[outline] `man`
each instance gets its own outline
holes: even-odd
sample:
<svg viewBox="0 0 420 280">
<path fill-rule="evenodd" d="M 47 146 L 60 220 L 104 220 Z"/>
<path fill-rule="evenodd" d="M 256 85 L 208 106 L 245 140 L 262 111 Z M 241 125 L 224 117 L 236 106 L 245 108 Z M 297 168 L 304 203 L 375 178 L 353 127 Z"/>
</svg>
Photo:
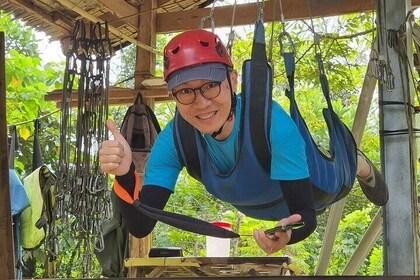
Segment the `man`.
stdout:
<svg viewBox="0 0 420 280">
<path fill-rule="evenodd" d="M 271 170 L 269 175 L 259 164 L 251 143 L 249 126 L 245 125 L 251 117 L 244 109 L 243 98 L 235 94 L 238 77 L 226 49 L 217 35 L 204 30 L 190 30 L 175 36 L 166 46 L 164 52 L 164 77 L 175 100 L 178 113 L 159 135 L 154 145 L 146 166 L 144 184 L 139 194 L 136 176 L 132 162 L 130 147 L 112 121 L 108 120 L 107 125 L 115 139 L 103 142 L 100 152 L 101 169 L 105 172 L 116 175 L 114 187 L 117 194 L 126 192 L 134 198 L 139 197 L 140 202 L 156 208 L 163 209 L 174 189 L 179 172 L 186 164 L 183 148 L 179 144 L 176 135 L 183 133 L 179 123 L 183 120 L 197 132 L 199 140 L 195 144 L 198 151 L 201 170 L 200 180 L 209 192 L 218 198 L 231 204 L 246 215 L 259 219 L 278 221 L 278 225 L 290 224 L 301 221 L 306 225 L 298 229 L 267 235 L 260 229 L 254 230 L 254 238 L 263 251 L 269 254 L 279 251 L 286 245 L 298 242 L 310 235 L 316 229 L 316 214 L 313 195 L 305 153 L 305 144 L 292 119 L 277 103 L 273 102 L 271 116 L 271 128 L 269 138 L 271 145 Z M 121 202 L 121 212 L 131 233 L 138 237 L 147 236 L 152 230 L 157 222 L 139 213 L 127 203 Z M 370 162 L 361 160 L 360 172 L 371 177 Z"/>
</svg>

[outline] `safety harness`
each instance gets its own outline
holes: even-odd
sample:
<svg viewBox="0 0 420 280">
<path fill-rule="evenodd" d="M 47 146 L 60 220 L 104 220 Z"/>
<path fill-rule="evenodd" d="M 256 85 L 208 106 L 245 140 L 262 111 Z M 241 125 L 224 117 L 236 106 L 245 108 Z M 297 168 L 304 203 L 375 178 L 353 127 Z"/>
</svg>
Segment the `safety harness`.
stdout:
<svg viewBox="0 0 420 280">
<path fill-rule="evenodd" d="M 329 93 L 328 81 L 323 69 L 321 57 L 318 56 L 320 73 L 319 77 L 323 93 L 328 107 L 323 109 L 324 118 L 327 124 L 330 140 L 329 150 L 330 156 L 324 154 L 315 143 L 305 122 L 299 111 L 295 98 L 294 89 L 295 55 L 293 51 L 283 53 L 287 76 L 290 88 L 286 91 L 286 95 L 290 100 L 290 110 L 291 116 L 304 140 L 306 145 L 306 153 L 310 175 L 310 180 L 313 186 L 315 205 L 317 212 L 321 210 L 342 198 L 350 191 L 355 179 L 357 164 L 357 153 L 356 144 L 350 131 L 333 110 Z M 269 175 L 271 164 L 271 153 L 269 137 L 270 133 L 273 77 L 271 68 L 268 63 L 265 48 L 264 27 L 262 21 L 257 21 L 255 29 L 251 59 L 244 62 L 243 67 L 242 92 L 243 110 L 249 110 L 249 125 L 250 135 L 254 151 L 261 165 Z M 191 176 L 200 181 L 203 179 L 197 147 L 197 137 L 200 137 L 195 128 L 186 122 L 178 112 L 174 122 L 174 136 L 175 144 L 180 161 L 184 165 Z"/>
<path fill-rule="evenodd" d="M 299 113 L 294 97 L 294 59 L 294 54 L 284 55 L 290 87 L 286 94 L 291 100 L 291 113 L 306 143 L 306 153 L 308 160 L 311 179 L 315 195 L 316 210 L 321 210 L 327 206 L 345 196 L 351 188 L 355 178 L 356 170 L 356 145 L 351 133 L 334 112 L 330 102 L 328 84 L 325 74 L 321 71 L 320 78 L 323 92 L 328 104 L 328 108 L 324 110 L 324 116 L 329 129 L 331 157 L 327 157 L 317 148 L 303 119 Z M 243 69 L 242 91 L 245 97 L 243 101 L 243 111 L 249 110 L 250 119 L 249 126 L 250 136 L 254 151 L 260 164 L 268 174 L 271 166 L 271 154 L 269 137 L 270 133 L 273 77 L 271 68 L 268 63 L 265 48 L 264 24 L 260 19 L 256 21 L 251 59 L 244 62 Z M 121 193 L 117 193 L 123 200 L 132 205 L 135 209 L 151 218 L 184 230 L 205 235 L 226 238 L 240 237 L 237 233 L 215 226 L 207 222 L 187 216 L 161 210 L 143 204 L 138 200 L 139 178 L 135 172 L 135 196 L 133 197 L 122 187 L 115 186 L 118 182 L 114 181 L 114 189 L 118 189 Z M 177 112 L 174 119 L 174 140 L 180 162 L 186 167 L 189 174 L 201 182 L 202 178 L 197 142 L 199 135 L 194 128 L 183 119 Z"/>
</svg>

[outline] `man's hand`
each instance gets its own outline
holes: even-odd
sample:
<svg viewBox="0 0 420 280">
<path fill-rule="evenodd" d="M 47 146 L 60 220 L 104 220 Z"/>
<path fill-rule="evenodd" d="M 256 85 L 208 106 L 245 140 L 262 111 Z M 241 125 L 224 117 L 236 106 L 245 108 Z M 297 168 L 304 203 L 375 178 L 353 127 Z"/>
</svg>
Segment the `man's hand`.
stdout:
<svg viewBox="0 0 420 280">
<path fill-rule="evenodd" d="M 253 233 L 254 237 L 256 241 L 259 246 L 265 253 L 270 254 L 274 253 L 282 249 L 287 245 L 290 240 L 292 232 L 291 230 L 284 232 L 276 232 L 272 235 L 268 235 L 261 229 L 256 229 Z M 298 214 L 294 214 L 286 218 L 281 219 L 275 226 L 291 224 L 301 221 L 301 216 Z"/>
<path fill-rule="evenodd" d="M 129 171 L 132 160 L 132 154 L 131 149 L 128 143 L 118 130 L 115 124 L 112 120 L 108 119 L 106 124 L 108 129 L 112 134 L 115 140 L 107 140 L 102 143 L 101 148 L 99 152 L 99 160 L 100 166 L 102 171 L 107 173 L 119 176 L 125 175 Z"/>
</svg>

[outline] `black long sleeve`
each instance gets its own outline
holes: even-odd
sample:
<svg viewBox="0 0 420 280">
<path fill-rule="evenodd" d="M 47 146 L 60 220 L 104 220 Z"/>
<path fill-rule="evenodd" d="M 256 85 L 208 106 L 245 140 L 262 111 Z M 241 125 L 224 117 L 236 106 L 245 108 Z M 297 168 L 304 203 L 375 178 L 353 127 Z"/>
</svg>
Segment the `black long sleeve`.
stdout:
<svg viewBox="0 0 420 280">
<path fill-rule="evenodd" d="M 292 214 L 300 214 L 305 225 L 303 228 L 297 229 L 292 231 L 291 239 L 288 244 L 293 244 L 298 242 L 304 239 L 310 235 L 316 228 L 317 224 L 316 213 L 314 203 L 313 195 L 312 186 L 308 178 L 305 179 L 288 181 L 283 180 L 279 182 L 288 205 L 289 211 Z"/>
<path fill-rule="evenodd" d="M 140 238 L 149 235 L 155 226 L 157 221 L 141 213 L 132 206 L 119 198 L 118 203 L 123 221 L 129 232 L 135 237 Z M 146 205 L 163 210 L 172 192 L 164 187 L 149 185 L 144 185 L 141 189 L 139 195 L 140 202 Z M 134 176 L 134 165 L 132 164 L 128 173 L 122 176 L 115 176 L 118 183 L 126 189 L 129 194 L 133 194 L 134 190 L 135 177 Z"/>
</svg>

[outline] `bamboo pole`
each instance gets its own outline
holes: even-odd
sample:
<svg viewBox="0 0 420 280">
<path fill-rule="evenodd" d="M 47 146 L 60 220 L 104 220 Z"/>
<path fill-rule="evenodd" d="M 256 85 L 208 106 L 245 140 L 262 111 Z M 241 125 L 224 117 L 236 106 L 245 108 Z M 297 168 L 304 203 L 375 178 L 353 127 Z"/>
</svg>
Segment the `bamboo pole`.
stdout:
<svg viewBox="0 0 420 280">
<path fill-rule="evenodd" d="M 7 139 L 6 116 L 6 96 L 5 73 L 5 43 L 4 32 L 0 32 L 0 195 L 2 202 L 0 205 L 0 279 L 15 279 L 15 263 L 14 258 L 12 222 L 10 197 L 9 174 L 7 151 Z"/>
</svg>

